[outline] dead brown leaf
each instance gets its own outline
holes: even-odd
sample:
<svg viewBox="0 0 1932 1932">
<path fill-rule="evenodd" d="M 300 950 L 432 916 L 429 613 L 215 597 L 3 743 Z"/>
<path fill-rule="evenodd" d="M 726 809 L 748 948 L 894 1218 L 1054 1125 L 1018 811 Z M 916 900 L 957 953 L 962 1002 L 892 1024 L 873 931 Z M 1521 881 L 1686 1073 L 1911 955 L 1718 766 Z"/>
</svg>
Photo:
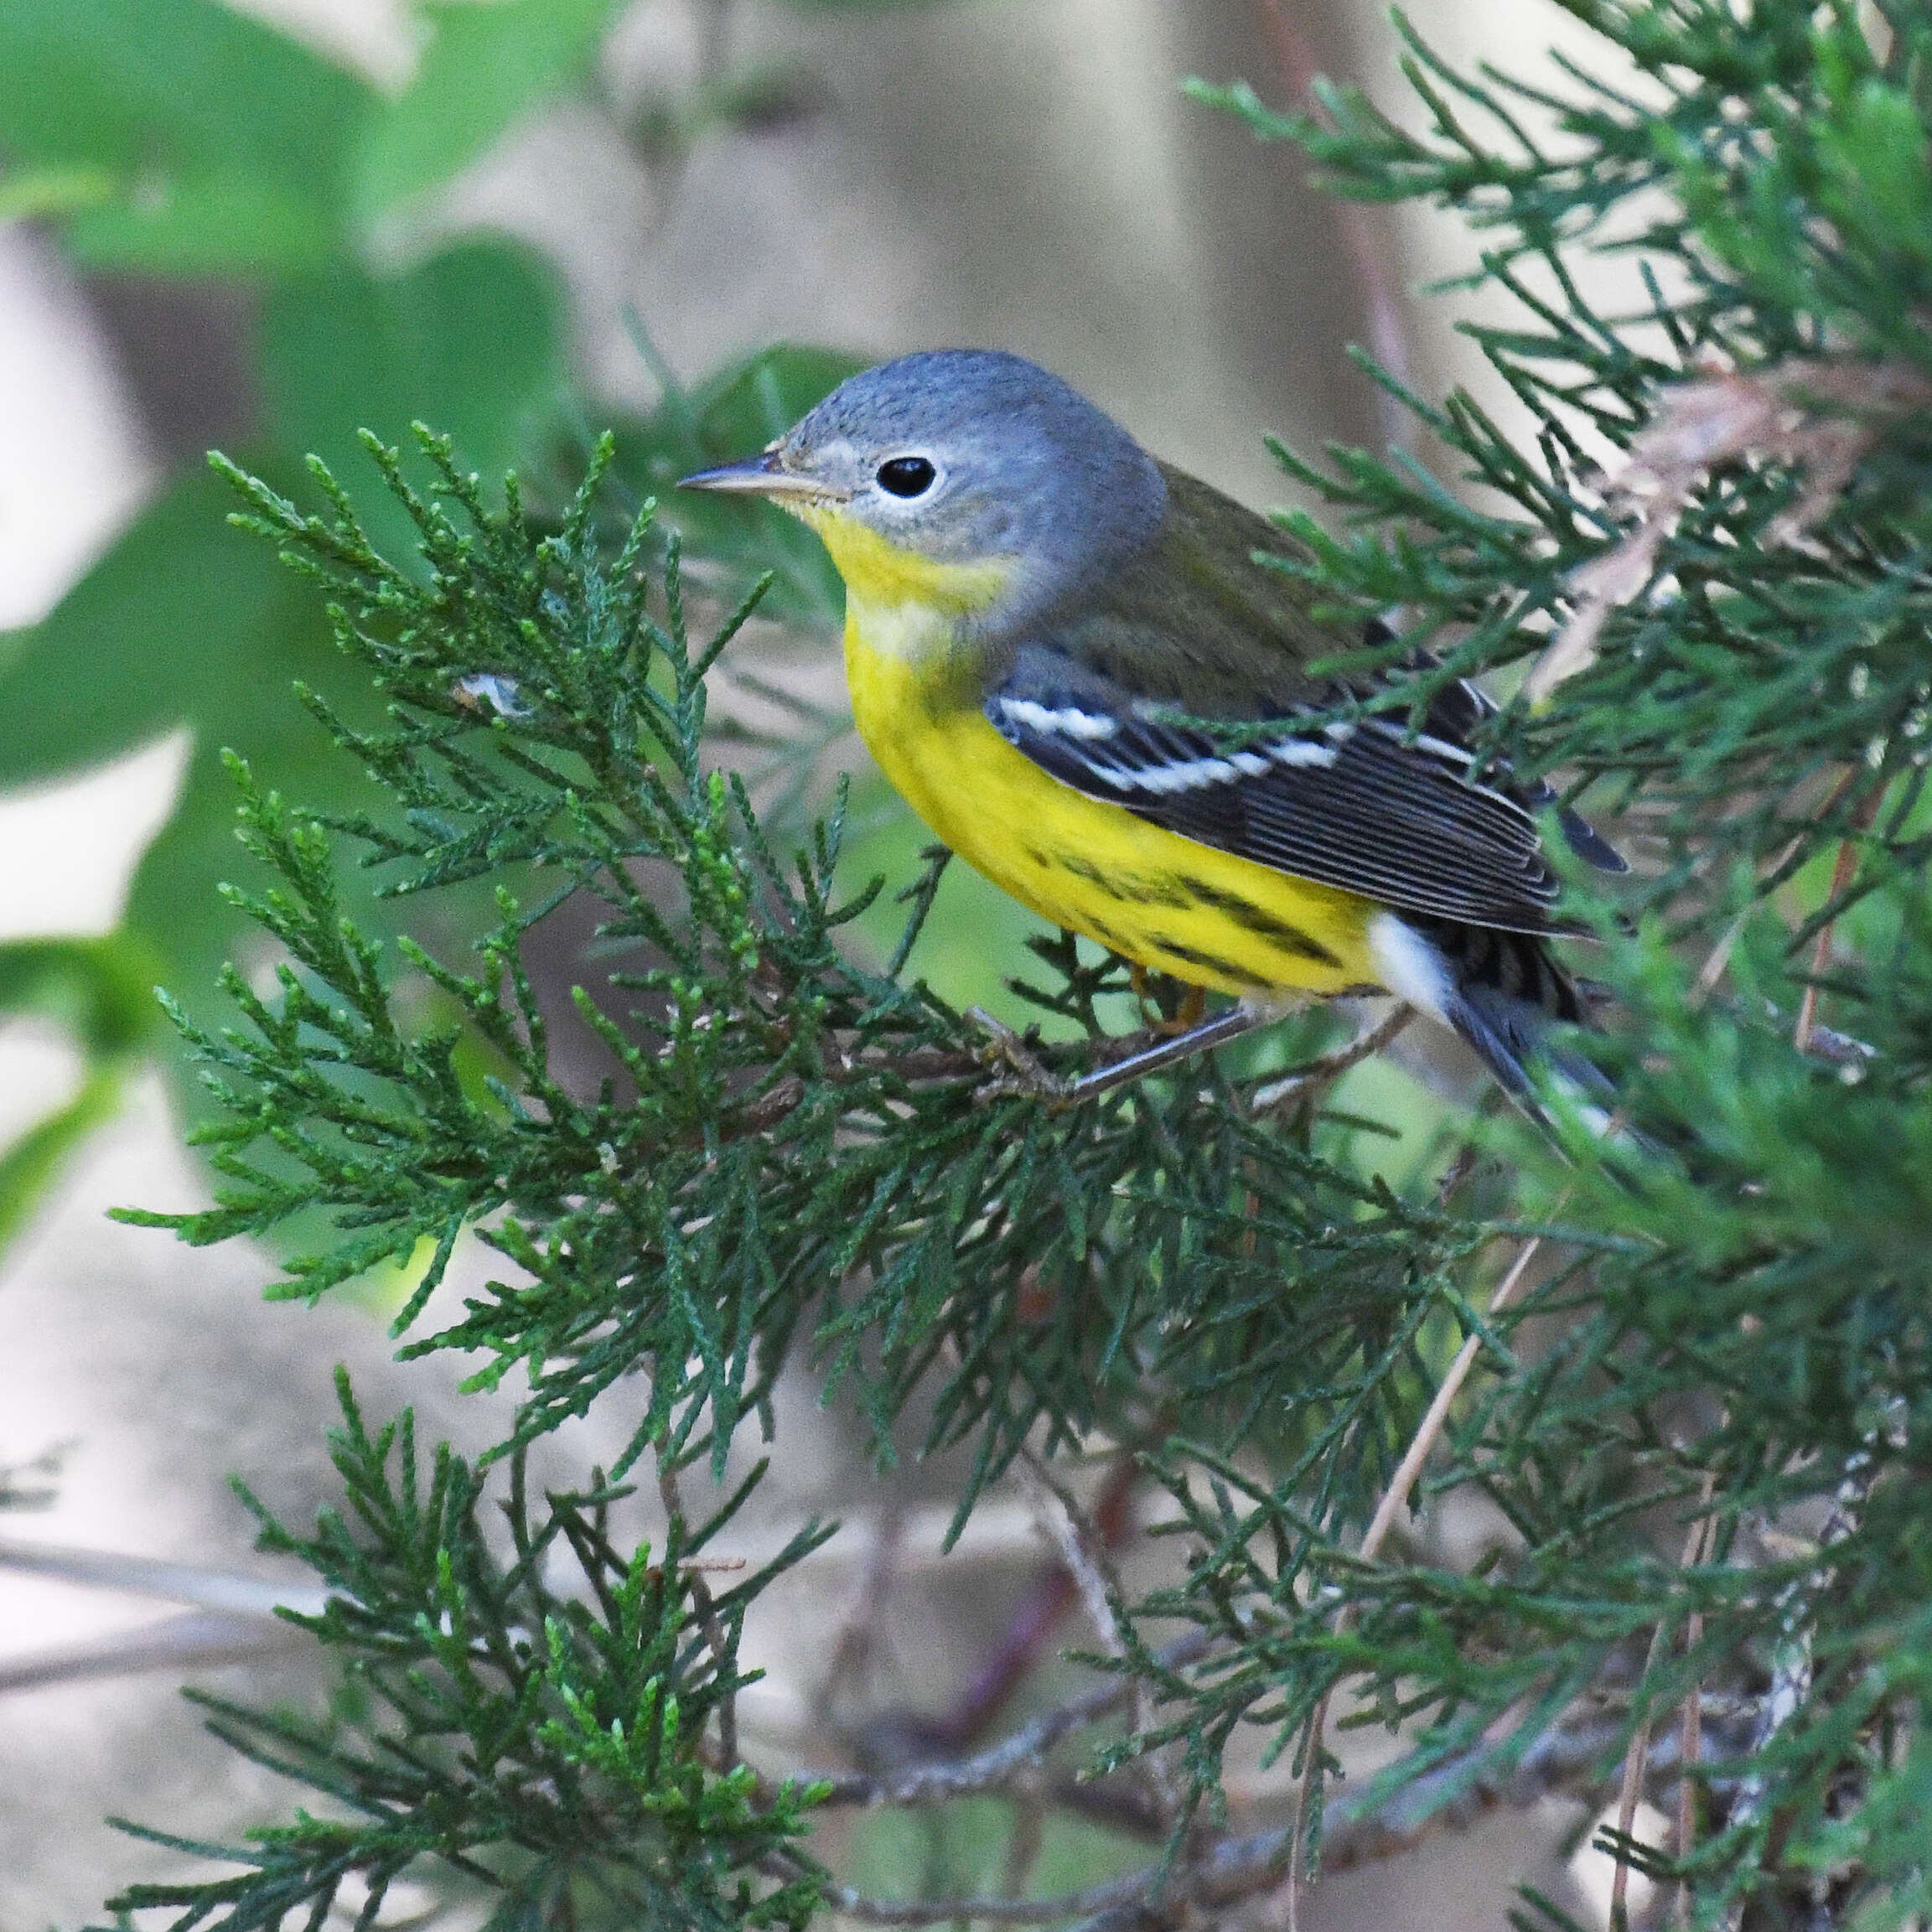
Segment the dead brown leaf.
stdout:
<svg viewBox="0 0 1932 1932">
<path fill-rule="evenodd" d="M 1655 421 L 1632 443 L 1623 467 L 1610 481 L 1610 495 L 1639 505 L 1639 522 L 1619 546 L 1572 573 L 1572 614 L 1533 667 L 1524 688 L 1534 705 L 1593 661 L 1608 612 L 1636 595 L 1653 575 L 1658 554 L 1704 476 L 1724 464 L 1754 456 L 1801 469 L 1805 479 L 1801 495 L 1766 531 L 1770 543 L 1794 545 L 1830 510 L 1862 458 L 1890 421 L 1932 403 L 1932 381 L 1908 365 L 1797 357 L 1763 370 L 1718 371 L 1671 388 Z"/>
</svg>

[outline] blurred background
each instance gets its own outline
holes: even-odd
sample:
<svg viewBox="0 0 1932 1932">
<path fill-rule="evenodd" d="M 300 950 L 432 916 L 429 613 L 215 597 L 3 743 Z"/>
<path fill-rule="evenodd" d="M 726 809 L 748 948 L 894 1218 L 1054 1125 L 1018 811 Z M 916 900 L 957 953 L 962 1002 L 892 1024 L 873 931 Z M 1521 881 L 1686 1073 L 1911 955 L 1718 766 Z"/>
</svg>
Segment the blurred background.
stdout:
<svg viewBox="0 0 1932 1932">
<path fill-rule="evenodd" d="M 108 1829 L 110 1812 L 219 1839 L 275 1813 L 276 1781 L 208 1739 L 176 1684 L 308 1703 L 325 1693 L 300 1646 L 274 1648 L 259 1612 L 276 1594 L 229 1474 L 299 1521 L 329 1498 L 329 1370 L 348 1361 L 373 1413 L 415 1401 L 428 1433 L 475 1448 L 495 1439 L 502 1411 L 456 1390 L 444 1359 L 398 1369 L 384 1326 L 406 1284 L 381 1281 L 311 1313 L 260 1299 L 270 1261 L 109 1224 L 108 1205 L 188 1206 L 208 1187 L 179 1138 L 196 1090 L 151 998 L 158 981 L 210 1018 L 219 962 L 266 968 L 215 888 L 237 868 L 225 746 L 307 805 L 356 810 L 362 781 L 290 697 L 292 681 L 346 686 L 313 602 L 260 545 L 230 531 L 204 453 L 218 446 L 291 493 L 316 451 L 366 500 L 375 480 L 355 432 L 398 440 L 420 417 L 487 477 L 514 465 L 540 505 L 560 500 L 609 425 L 624 489 L 640 499 L 696 464 L 753 449 L 854 366 L 920 345 L 997 344 L 1052 365 L 1166 456 L 1261 505 L 1292 499 L 1262 439 L 1387 444 L 1399 422 L 1343 348 L 1361 341 L 1427 396 L 1462 381 L 1509 414 L 1422 284 L 1468 265 L 1475 243 L 1420 213 L 1345 208 L 1314 193 L 1297 160 L 1184 96 L 1184 78 L 1246 79 L 1272 103 L 1300 100 L 1316 70 L 1356 82 L 1403 116 L 1397 40 L 1375 0 L 7 0 L 0 21 L 0 1932 L 82 1922 L 115 1885 L 192 1862 Z M 816 1510 L 848 1526 L 795 1580 L 796 1614 L 754 1633 L 767 1763 L 831 1763 L 867 1712 L 958 1712 L 1016 1627 L 1059 1587 L 1022 1501 L 996 1497 L 951 1558 L 936 1556 L 955 1474 L 939 1465 L 875 1477 L 854 1426 L 800 1383 L 748 1547 Z M 759 567 L 781 572 L 767 615 L 727 660 L 723 713 L 795 733 L 795 809 L 822 804 L 832 772 L 855 774 L 853 878 L 912 878 L 924 837 L 879 788 L 842 720 L 836 588 L 810 538 L 771 517 L 671 501 L 702 597 L 733 602 Z M 1322 1887 L 1320 1925 L 1499 1924 L 1511 1886 L 1527 1875 L 1587 1917 L 1602 1911 L 1597 1857 L 1567 1850 L 1588 1820 L 1554 1800 Z M 1002 976 L 1023 967 L 1024 915 L 955 868 L 915 966 L 949 997 L 1000 1005 Z M 827 1853 L 874 1891 L 986 1877 L 971 1815 L 851 1823 Z M 1536 0 L 1418 0 L 1410 15 L 1443 53 L 1515 66 L 1575 34 Z M 1442 1104 L 1398 1070 L 1361 1071 L 1422 1147 Z M 537 964 L 553 1001 L 580 975 L 588 932 L 561 918 Z M 1108 1870 L 1101 1835 L 1049 1848 L 1041 1883 L 1075 1884 Z M 370 910 L 376 925 L 461 944 L 460 907 Z M 580 1467 L 629 1432 L 621 1417 L 557 1446 Z M 1491 1526 L 1461 1520 L 1426 1528 L 1477 1556 Z M 1254 1768 L 1236 1803 L 1280 1795 Z M 1046 1648 L 1084 1639 L 1070 1610 Z M 1154 1562 L 1127 1525 L 1127 1567 Z"/>
</svg>

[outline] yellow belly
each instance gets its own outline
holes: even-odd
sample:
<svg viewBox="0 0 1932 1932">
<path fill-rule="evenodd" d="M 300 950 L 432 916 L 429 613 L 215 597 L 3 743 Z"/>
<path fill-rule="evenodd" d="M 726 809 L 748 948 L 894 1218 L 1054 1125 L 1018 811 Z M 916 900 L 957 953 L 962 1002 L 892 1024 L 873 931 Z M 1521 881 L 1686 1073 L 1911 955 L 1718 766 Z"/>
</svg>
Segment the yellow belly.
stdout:
<svg viewBox="0 0 1932 1932">
<path fill-rule="evenodd" d="M 857 730 L 877 763 L 925 822 L 961 857 L 1048 922 L 1085 934 L 1142 966 L 1228 994 L 1333 993 L 1377 983 L 1367 940 L 1375 902 L 1241 859 L 1152 826 L 1119 805 L 1089 798 L 1051 777 L 1000 737 L 971 696 L 945 697 L 944 676 L 900 650 L 868 644 L 857 608 L 847 617 L 845 660 Z"/>
</svg>

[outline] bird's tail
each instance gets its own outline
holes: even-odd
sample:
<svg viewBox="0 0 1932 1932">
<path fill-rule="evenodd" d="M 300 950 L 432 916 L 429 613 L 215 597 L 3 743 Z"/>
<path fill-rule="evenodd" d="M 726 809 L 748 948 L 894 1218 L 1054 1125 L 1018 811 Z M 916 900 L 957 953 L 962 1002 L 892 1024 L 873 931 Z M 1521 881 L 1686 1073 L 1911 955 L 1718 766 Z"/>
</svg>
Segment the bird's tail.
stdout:
<svg viewBox="0 0 1932 1932">
<path fill-rule="evenodd" d="M 1390 990 L 1448 1026 L 1471 1048 L 1512 1099 L 1538 1120 L 1546 1118 L 1532 1068 L 1569 1090 L 1587 1111 L 1608 1115 L 1613 1091 L 1603 1074 L 1580 1055 L 1554 1045 L 1550 1036 L 1552 1024 L 1588 1024 L 1588 1006 L 1578 982 L 1554 956 L 1546 936 L 1385 913 L 1379 916 L 1372 937 L 1377 962 Z"/>
</svg>

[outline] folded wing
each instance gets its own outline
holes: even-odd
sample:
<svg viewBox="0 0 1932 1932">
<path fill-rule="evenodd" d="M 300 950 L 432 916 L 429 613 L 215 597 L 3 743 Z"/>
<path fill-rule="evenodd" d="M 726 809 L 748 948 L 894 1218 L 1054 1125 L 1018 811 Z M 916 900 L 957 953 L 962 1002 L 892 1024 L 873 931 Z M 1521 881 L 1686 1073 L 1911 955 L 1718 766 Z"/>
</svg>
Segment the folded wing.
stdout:
<svg viewBox="0 0 1932 1932">
<path fill-rule="evenodd" d="M 984 701 L 987 718 L 1009 743 L 1061 782 L 1202 844 L 1417 915 L 1523 932 L 1549 932 L 1559 883 L 1544 856 L 1535 810 L 1555 803 L 1547 788 L 1474 776 L 1474 757 L 1454 731 L 1462 711 L 1479 723 L 1487 702 L 1471 686 L 1452 686 L 1418 735 L 1395 717 L 1323 724 L 1303 715 L 1256 719 L 1252 735 L 1169 722 L 1178 707 L 1139 700 L 1103 671 L 1049 642 L 1021 645 Z M 1619 870 L 1623 862 L 1579 817 L 1562 814 L 1567 839 L 1590 862 Z"/>
</svg>

